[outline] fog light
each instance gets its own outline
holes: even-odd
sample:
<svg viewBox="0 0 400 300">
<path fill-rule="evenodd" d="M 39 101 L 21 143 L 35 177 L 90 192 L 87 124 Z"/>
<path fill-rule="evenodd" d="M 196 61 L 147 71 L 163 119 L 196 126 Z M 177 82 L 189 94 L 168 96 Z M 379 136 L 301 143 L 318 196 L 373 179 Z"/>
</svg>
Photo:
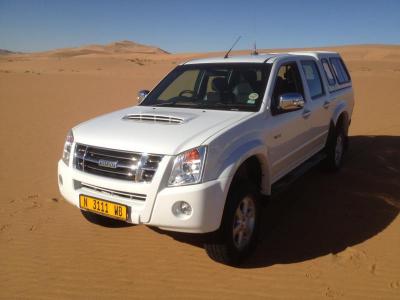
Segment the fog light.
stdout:
<svg viewBox="0 0 400 300">
<path fill-rule="evenodd" d="M 174 215 L 181 218 L 185 218 L 189 217 L 192 213 L 192 208 L 189 203 L 188 203 L 184 201 L 179 201 L 173 204 L 172 211 Z"/>
</svg>

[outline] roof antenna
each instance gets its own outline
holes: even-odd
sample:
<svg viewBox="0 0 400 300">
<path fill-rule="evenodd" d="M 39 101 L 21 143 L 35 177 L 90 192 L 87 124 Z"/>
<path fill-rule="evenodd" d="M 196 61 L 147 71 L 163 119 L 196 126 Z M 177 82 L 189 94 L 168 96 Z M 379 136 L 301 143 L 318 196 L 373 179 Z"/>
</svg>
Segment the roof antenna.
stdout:
<svg viewBox="0 0 400 300">
<path fill-rule="evenodd" d="M 254 49 L 252 53 L 250 54 L 252 55 L 256 55 L 260 54 L 258 53 L 256 45 L 256 40 L 254 43 Z"/>
<path fill-rule="evenodd" d="M 234 42 L 232 46 L 227 52 L 224 57 L 224 59 L 228 58 L 229 54 L 234 47 L 241 38 L 241 36 L 238 36 L 238 37 L 235 42 Z"/>
</svg>

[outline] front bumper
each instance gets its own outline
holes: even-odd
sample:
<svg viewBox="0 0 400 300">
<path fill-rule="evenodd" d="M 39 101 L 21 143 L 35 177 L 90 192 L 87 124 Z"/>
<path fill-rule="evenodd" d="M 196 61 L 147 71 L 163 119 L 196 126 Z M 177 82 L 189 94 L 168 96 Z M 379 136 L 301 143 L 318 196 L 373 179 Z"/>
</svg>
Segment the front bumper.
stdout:
<svg viewBox="0 0 400 300">
<path fill-rule="evenodd" d="M 135 224 L 144 224 L 159 227 L 166 230 L 196 233 L 205 233 L 214 231 L 218 229 L 220 225 L 228 189 L 229 182 L 228 178 L 211 181 L 199 184 L 177 187 L 170 187 L 160 188 L 163 184 L 162 175 L 155 176 L 151 184 L 128 182 L 89 174 L 79 171 L 67 166 L 60 160 L 58 164 L 58 181 L 60 192 L 66 200 L 75 206 L 79 208 L 79 195 L 82 194 L 106 200 L 123 204 L 128 206 L 130 212 L 128 222 Z M 142 201 L 132 200 L 93 190 L 84 190 L 81 183 L 88 184 L 108 189 L 129 193 L 138 193 L 146 195 L 146 200 Z M 172 208 L 177 201 L 184 201 L 190 204 L 192 208 L 192 214 L 183 218 L 175 215 Z M 160 171 L 165 169 L 160 165 Z"/>
</svg>

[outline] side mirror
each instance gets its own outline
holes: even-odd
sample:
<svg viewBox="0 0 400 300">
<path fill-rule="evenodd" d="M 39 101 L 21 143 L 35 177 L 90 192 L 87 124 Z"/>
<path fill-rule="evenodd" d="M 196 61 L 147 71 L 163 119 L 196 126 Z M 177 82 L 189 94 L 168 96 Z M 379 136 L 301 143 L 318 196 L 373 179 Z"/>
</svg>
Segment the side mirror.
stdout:
<svg viewBox="0 0 400 300">
<path fill-rule="evenodd" d="M 303 108 L 305 103 L 302 95 L 298 93 L 286 93 L 279 96 L 279 107 L 284 111 L 290 111 L 297 110 Z"/>
<path fill-rule="evenodd" d="M 144 100 L 149 93 L 151 91 L 147 90 L 140 90 L 138 93 L 137 97 L 138 103 L 139 104 Z"/>
</svg>

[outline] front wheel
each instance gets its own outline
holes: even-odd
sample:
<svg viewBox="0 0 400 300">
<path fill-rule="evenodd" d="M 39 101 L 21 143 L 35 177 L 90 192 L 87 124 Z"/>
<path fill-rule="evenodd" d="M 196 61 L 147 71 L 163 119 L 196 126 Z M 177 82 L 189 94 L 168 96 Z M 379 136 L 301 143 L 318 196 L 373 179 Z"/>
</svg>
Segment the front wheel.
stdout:
<svg viewBox="0 0 400 300">
<path fill-rule="evenodd" d="M 238 265 L 255 247 L 257 240 L 259 228 L 260 210 L 260 197 L 259 193 L 255 187 L 249 183 L 240 183 L 233 187 L 228 196 L 227 203 L 225 208 L 221 226 L 213 240 L 204 245 L 206 251 L 209 257 L 218 262 L 230 265 Z"/>
</svg>

